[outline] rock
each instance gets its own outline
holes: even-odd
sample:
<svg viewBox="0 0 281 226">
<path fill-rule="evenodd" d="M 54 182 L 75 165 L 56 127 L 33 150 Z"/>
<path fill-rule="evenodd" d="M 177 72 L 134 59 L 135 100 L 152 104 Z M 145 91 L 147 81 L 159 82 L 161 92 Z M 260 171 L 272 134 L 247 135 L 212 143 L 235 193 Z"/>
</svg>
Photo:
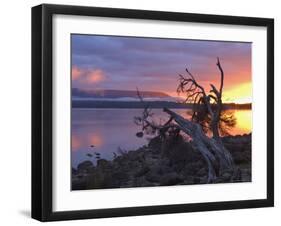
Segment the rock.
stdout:
<svg viewBox="0 0 281 226">
<path fill-rule="evenodd" d="M 150 166 L 159 165 L 159 160 L 154 158 L 153 157 L 150 153 L 146 155 L 145 158 L 144 162 L 146 165 L 150 167 Z"/>
<path fill-rule="evenodd" d="M 135 178 L 131 185 L 133 185 L 130 187 L 143 187 L 154 186 L 158 185 L 158 184 L 147 181 L 144 177 L 137 177 L 139 178 Z"/>
<path fill-rule="evenodd" d="M 201 178 L 199 177 L 194 177 L 193 180 L 193 184 L 200 184 L 201 182 Z"/>
<path fill-rule="evenodd" d="M 222 173 L 222 175 L 218 178 L 218 182 L 223 183 L 225 183 L 230 182 L 233 174 L 230 172 L 226 172 Z"/>
<path fill-rule="evenodd" d="M 208 176 L 206 175 L 200 178 L 200 184 L 206 184 L 208 179 Z"/>
<path fill-rule="evenodd" d="M 137 137 L 142 138 L 144 134 L 142 133 L 144 132 L 137 132 L 136 135 Z"/>
<path fill-rule="evenodd" d="M 149 170 L 149 167 L 143 167 L 133 175 L 136 177 L 140 177 L 144 175 L 149 172 L 150 168 Z"/>
<path fill-rule="evenodd" d="M 207 174 L 207 169 L 206 168 L 202 168 L 197 172 L 197 176 L 202 177 L 202 176 L 206 176 Z"/>
<path fill-rule="evenodd" d="M 197 174 L 198 173 L 203 173 L 203 170 L 200 172 L 201 169 L 204 169 L 205 165 L 204 162 L 200 161 L 195 161 L 197 162 L 190 162 L 187 164 L 186 165 L 182 171 L 184 174 L 185 175 L 196 176 Z"/>
<path fill-rule="evenodd" d="M 145 179 L 149 182 L 160 182 L 160 180 L 161 176 L 154 171 L 155 172 L 151 171 L 145 175 Z"/>
<path fill-rule="evenodd" d="M 169 173 L 172 173 L 174 170 L 170 167 L 166 165 L 160 165 L 158 169 L 158 174 L 163 175 L 165 175 Z"/>
<path fill-rule="evenodd" d="M 179 183 L 183 182 L 183 178 L 176 173 L 174 171 L 173 173 L 169 173 L 165 175 L 162 176 L 160 180 L 160 185 L 166 186 L 179 184 Z"/>
<path fill-rule="evenodd" d="M 149 142 L 148 147 L 152 149 L 153 151 L 153 153 L 157 153 L 161 152 L 162 147 L 161 146 L 162 141 L 161 140 L 159 136 L 158 136 L 154 138 L 152 138 Z"/>
<path fill-rule="evenodd" d="M 81 179 L 85 177 L 86 176 L 82 174 L 78 174 L 77 177 L 79 179 Z"/>
<path fill-rule="evenodd" d="M 90 170 L 93 166 L 93 163 L 92 162 L 88 160 L 89 161 L 85 161 L 79 164 L 77 168 L 78 171 L 81 172 L 86 172 Z"/>
<path fill-rule="evenodd" d="M 97 166 L 103 168 L 108 168 L 110 164 L 110 162 L 104 159 L 101 159 L 97 160 Z"/>
<path fill-rule="evenodd" d="M 194 177 L 190 176 L 187 176 L 184 180 L 183 184 L 194 184 Z"/>
<path fill-rule="evenodd" d="M 87 189 L 86 182 L 85 180 L 77 179 L 72 179 L 72 184 L 71 189 L 74 190 L 82 190 Z"/>
<path fill-rule="evenodd" d="M 72 173 L 73 175 L 77 174 L 77 170 L 76 169 L 72 167 Z"/>
<path fill-rule="evenodd" d="M 147 146 L 140 147 L 136 150 L 130 150 L 118 155 L 111 161 L 99 158 L 95 167 L 91 161 L 85 161 L 79 164 L 77 169 L 72 168 L 72 183 L 74 189 L 114 188 L 125 187 L 133 187 L 156 186 L 162 185 L 166 186 L 170 185 L 197 184 L 207 183 L 207 168 L 206 163 L 201 154 L 188 143 L 184 140 L 180 139 L 174 142 L 164 143 L 157 137 L 150 140 Z M 231 153 L 236 164 L 241 170 L 239 176 L 234 176 L 229 172 L 223 172 L 221 176 L 214 183 L 226 183 L 232 181 L 236 182 L 251 181 L 251 135 L 245 135 L 243 136 L 232 136 L 224 137 L 223 141 L 226 147 Z"/>
<path fill-rule="evenodd" d="M 247 168 L 249 169 L 242 169 L 241 172 L 241 177 L 240 181 L 243 182 L 248 182 L 252 181 L 251 170 L 251 168 Z"/>
<path fill-rule="evenodd" d="M 112 177 L 113 179 L 119 181 L 119 182 L 123 182 L 128 180 L 128 174 L 125 172 L 120 171 L 116 172 L 113 172 Z"/>
</svg>

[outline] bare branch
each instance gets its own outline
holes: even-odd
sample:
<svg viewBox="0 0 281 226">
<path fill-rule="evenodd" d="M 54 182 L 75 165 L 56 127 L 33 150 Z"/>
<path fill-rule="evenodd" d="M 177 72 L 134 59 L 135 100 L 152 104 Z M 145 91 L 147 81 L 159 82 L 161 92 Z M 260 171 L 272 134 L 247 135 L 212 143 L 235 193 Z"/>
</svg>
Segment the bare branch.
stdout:
<svg viewBox="0 0 281 226">
<path fill-rule="evenodd" d="M 142 133 L 141 131 L 136 134 L 138 137 L 142 137 L 144 132 L 151 135 L 156 133 L 160 135 L 160 137 L 164 138 L 166 133 L 170 130 L 176 131 L 174 130 L 180 130 L 179 126 L 174 123 L 172 123 L 173 119 L 172 115 L 164 124 L 159 124 L 155 123 L 152 118 L 153 114 L 150 108 L 149 109 L 149 104 L 146 104 L 144 108 L 141 116 L 138 116 L 134 117 L 134 121 L 136 125 L 141 126 Z M 140 92 L 137 87 L 137 95 L 141 102 L 145 103 L 143 98 Z"/>
<path fill-rule="evenodd" d="M 224 72 L 221 66 L 219 58 L 217 56 L 217 66 L 220 71 L 221 75 L 220 89 L 219 90 L 221 96 L 222 96 L 222 92 L 224 83 Z"/>
<path fill-rule="evenodd" d="M 220 93 L 217 89 L 213 84 L 210 84 L 210 85 L 212 89 L 209 91 L 212 92 L 216 95 L 217 99 L 220 99 L 221 97 Z"/>
<path fill-rule="evenodd" d="M 215 101 L 216 104 L 218 101 L 217 97 L 213 96 L 215 95 L 209 94 L 208 96 Z"/>
<path fill-rule="evenodd" d="M 143 99 L 138 89 L 138 87 L 136 87 L 137 95 L 141 102 L 143 102 Z"/>
<path fill-rule="evenodd" d="M 198 104 L 197 100 L 200 96 L 202 97 L 201 100 L 203 100 L 203 104 L 207 107 L 208 111 L 212 118 L 214 115 L 214 113 L 211 107 L 210 103 L 210 99 L 207 95 L 204 88 L 200 85 L 198 83 L 192 73 L 186 68 L 186 71 L 189 76 L 187 78 L 180 74 L 179 75 L 180 79 L 180 84 L 179 84 L 177 89 L 178 93 L 185 93 L 187 96 L 184 102 L 186 103 L 189 102 L 189 101 L 194 103 L 195 105 Z"/>
</svg>

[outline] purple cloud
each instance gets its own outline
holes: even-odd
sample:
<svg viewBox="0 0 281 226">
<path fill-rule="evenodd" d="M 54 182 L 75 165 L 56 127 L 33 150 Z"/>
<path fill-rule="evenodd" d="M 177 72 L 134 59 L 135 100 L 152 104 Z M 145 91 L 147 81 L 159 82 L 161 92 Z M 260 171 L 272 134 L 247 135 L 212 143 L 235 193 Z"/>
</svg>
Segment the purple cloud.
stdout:
<svg viewBox="0 0 281 226">
<path fill-rule="evenodd" d="M 215 65 L 216 61 L 216 57 L 220 57 L 223 66 L 226 74 L 226 86 L 230 86 L 251 80 L 251 43 L 189 40 L 170 39 L 148 38 L 121 37 L 113 36 L 89 35 L 78 35 L 74 34 L 71 36 L 72 50 L 72 68 L 90 71 L 98 70 L 107 75 L 105 79 L 100 80 L 99 84 L 83 83 L 81 77 L 73 79 L 73 86 L 78 88 L 123 89 L 133 89 L 137 86 L 147 90 L 154 89 L 161 91 L 173 92 L 177 84 L 178 73 L 184 73 L 187 66 L 197 77 L 199 81 L 208 83 L 217 79 L 218 72 Z"/>
</svg>

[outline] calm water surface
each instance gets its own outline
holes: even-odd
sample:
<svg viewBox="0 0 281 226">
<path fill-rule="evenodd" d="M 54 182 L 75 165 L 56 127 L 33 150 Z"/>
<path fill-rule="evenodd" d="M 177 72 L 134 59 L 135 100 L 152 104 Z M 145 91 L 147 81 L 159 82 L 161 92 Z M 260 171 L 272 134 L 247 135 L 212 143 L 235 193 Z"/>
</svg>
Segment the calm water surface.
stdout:
<svg viewBox="0 0 281 226">
<path fill-rule="evenodd" d="M 127 150 L 133 150 L 138 148 L 143 145 L 147 144 L 147 138 L 139 138 L 134 135 L 141 130 L 134 123 L 134 116 L 138 116 L 141 115 L 142 109 L 72 109 L 72 166 L 75 167 L 81 162 L 85 160 L 90 160 L 94 162 L 96 161 L 95 152 L 99 152 L 101 157 L 109 160 L 113 158 L 114 153 L 118 154 L 118 149 Z M 233 110 L 234 114 L 237 120 L 236 126 L 231 130 L 231 134 L 234 135 L 249 133 L 252 131 L 252 115 L 251 110 Z M 167 119 L 167 115 L 160 109 L 153 109 L 153 112 L 158 116 L 153 119 L 158 122 Z M 187 118 L 189 117 L 186 109 L 177 109 L 176 112 Z M 93 154 L 93 157 L 87 156 L 88 153 Z"/>
</svg>

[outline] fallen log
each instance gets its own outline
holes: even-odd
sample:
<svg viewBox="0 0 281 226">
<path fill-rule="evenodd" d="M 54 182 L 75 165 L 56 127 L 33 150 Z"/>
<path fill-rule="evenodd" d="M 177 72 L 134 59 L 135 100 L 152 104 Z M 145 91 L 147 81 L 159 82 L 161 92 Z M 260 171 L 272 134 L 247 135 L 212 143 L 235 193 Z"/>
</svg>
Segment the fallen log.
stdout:
<svg viewBox="0 0 281 226">
<path fill-rule="evenodd" d="M 186 133 L 192 140 L 191 144 L 195 150 L 197 150 L 201 153 L 205 160 L 208 168 L 208 172 L 207 183 L 212 183 L 216 181 L 217 177 L 221 176 L 225 172 L 232 173 L 234 179 L 235 174 L 235 169 L 232 157 L 228 150 L 224 146 L 220 139 L 209 138 L 203 131 L 200 125 L 184 118 L 183 117 L 167 108 L 165 108 L 162 110 L 170 116 L 178 126 L 182 132 Z"/>
</svg>

